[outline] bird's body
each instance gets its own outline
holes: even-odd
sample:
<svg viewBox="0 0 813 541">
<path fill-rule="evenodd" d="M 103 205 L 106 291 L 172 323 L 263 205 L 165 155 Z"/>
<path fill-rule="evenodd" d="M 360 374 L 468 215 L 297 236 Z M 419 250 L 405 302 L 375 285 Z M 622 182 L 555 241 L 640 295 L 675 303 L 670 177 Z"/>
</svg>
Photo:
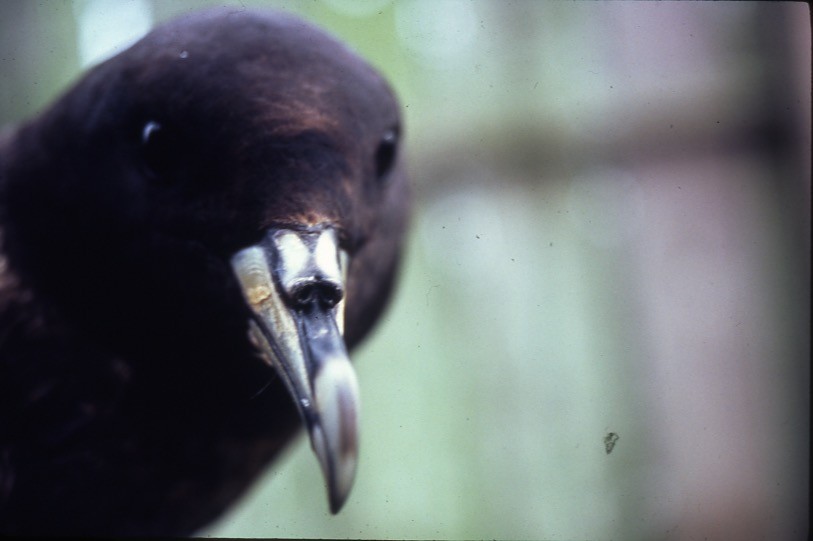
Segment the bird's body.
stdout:
<svg viewBox="0 0 813 541">
<path fill-rule="evenodd" d="M 282 305 L 300 330 L 311 385 L 318 389 L 320 351 L 307 345 L 308 329 L 325 314 L 335 314 L 348 348 L 363 338 L 385 306 L 394 278 L 406 216 L 406 186 L 394 145 L 400 123 L 395 99 L 380 76 L 337 42 L 298 20 L 277 14 L 213 11 L 179 20 L 159 28 L 127 51 L 94 69 L 46 112 L 0 139 L 0 533 L 188 534 L 209 523 L 234 501 L 294 434 L 302 418 L 318 427 L 329 414 L 291 400 L 292 384 L 262 361 L 248 333 L 251 320 L 269 335 L 270 350 L 287 363 L 282 329 L 265 323 L 241 280 L 237 253 L 254 244 L 268 251 Z M 268 239 L 283 239 L 280 230 L 302 239 L 335 240 L 343 278 L 330 278 L 331 265 L 292 269 L 298 289 L 287 290 L 275 273 L 298 260 Z M 338 506 L 349 488 L 335 472 L 354 471 L 314 444 L 330 482 L 341 486 Z M 342 406 L 354 382 L 338 384 L 321 393 Z M 345 446 L 348 427 L 341 424 L 335 437 Z M 307 296 L 300 293 L 302 283 L 314 288 Z"/>
</svg>

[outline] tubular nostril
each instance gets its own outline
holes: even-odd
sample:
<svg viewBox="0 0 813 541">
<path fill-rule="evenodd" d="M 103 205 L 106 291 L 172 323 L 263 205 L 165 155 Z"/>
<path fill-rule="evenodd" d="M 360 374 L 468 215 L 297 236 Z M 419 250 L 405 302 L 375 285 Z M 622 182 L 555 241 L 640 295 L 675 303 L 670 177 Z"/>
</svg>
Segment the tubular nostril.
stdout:
<svg viewBox="0 0 813 541">
<path fill-rule="evenodd" d="M 322 280 L 318 280 L 297 284 L 290 290 L 290 297 L 296 307 L 303 308 L 318 303 L 323 307 L 328 308 L 332 308 L 342 299 L 343 293 L 341 287 L 334 283 Z"/>
</svg>

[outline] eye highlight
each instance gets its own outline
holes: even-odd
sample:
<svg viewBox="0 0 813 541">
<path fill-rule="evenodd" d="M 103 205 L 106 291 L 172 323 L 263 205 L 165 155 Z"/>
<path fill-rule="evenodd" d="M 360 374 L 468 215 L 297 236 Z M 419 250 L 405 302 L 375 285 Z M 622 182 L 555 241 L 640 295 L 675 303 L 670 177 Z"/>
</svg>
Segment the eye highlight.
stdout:
<svg viewBox="0 0 813 541">
<path fill-rule="evenodd" d="M 142 134 L 141 138 L 142 144 L 146 144 L 153 134 L 161 130 L 161 126 L 158 122 L 152 121 L 148 121 L 144 126 L 142 130 Z"/>
<path fill-rule="evenodd" d="M 377 179 L 381 181 L 389 174 L 395 162 L 398 139 L 398 128 L 392 128 L 385 133 L 380 141 L 375 154 L 375 166 Z"/>
</svg>

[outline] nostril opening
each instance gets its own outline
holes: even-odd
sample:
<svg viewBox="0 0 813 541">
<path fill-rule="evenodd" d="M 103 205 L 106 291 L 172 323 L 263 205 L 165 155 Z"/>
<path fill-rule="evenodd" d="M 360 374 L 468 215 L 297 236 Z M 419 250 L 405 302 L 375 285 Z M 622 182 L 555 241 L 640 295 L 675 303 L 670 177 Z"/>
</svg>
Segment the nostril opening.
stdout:
<svg viewBox="0 0 813 541">
<path fill-rule="evenodd" d="M 331 308 L 335 306 L 341 299 L 343 294 L 341 288 L 334 284 L 324 284 L 325 287 L 320 289 L 320 298 L 324 306 Z"/>
<path fill-rule="evenodd" d="M 292 297 L 295 303 L 296 304 L 302 306 L 307 305 L 312 303 L 314 299 L 315 293 L 313 284 L 308 284 L 298 288 L 292 292 Z"/>
<path fill-rule="evenodd" d="M 323 281 L 318 281 L 299 284 L 291 290 L 291 298 L 296 306 L 302 308 L 318 303 L 323 307 L 328 308 L 332 308 L 341 300 L 343 293 L 340 287 L 334 283 Z"/>
</svg>

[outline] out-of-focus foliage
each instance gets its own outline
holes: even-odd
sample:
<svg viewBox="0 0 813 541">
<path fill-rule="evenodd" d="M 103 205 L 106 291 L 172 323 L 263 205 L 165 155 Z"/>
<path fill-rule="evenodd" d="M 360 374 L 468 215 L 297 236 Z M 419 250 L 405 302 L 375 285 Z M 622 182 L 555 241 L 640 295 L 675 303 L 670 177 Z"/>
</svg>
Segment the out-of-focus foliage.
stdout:
<svg viewBox="0 0 813 541">
<path fill-rule="evenodd" d="M 296 12 L 330 30 L 375 64 L 390 80 L 402 99 L 415 200 L 414 227 L 396 301 L 375 335 L 355 354 L 363 396 L 362 452 L 357 482 L 346 508 L 336 517 L 329 515 L 318 465 L 302 437 L 235 509 L 201 535 L 286 537 L 617 539 L 802 539 L 807 529 L 809 463 L 810 29 L 807 5 L 758 3 L 567 3 L 447 0 L 373 1 L 327 0 L 319 2 L 228 2 L 236 9 L 258 5 Z M 90 63 L 145 32 L 151 24 L 199 7 L 226 3 L 77 0 L 73 2 L 2 2 L 0 11 L 0 125 L 36 114 Z M 610 453 L 604 445 L 609 432 L 619 436 Z"/>
</svg>

